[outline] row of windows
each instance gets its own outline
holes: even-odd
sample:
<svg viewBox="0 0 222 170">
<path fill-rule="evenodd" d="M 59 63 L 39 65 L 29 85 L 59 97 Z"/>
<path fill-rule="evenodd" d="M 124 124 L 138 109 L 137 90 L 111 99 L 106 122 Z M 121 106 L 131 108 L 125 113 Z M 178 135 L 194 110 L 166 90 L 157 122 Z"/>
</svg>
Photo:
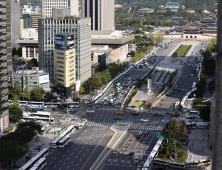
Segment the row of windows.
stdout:
<svg viewBox="0 0 222 170">
<path fill-rule="evenodd" d="M 64 62 L 58 61 L 57 62 L 57 63 L 62 64 L 64 64 Z"/>
<path fill-rule="evenodd" d="M 57 52 L 58 55 L 63 55 L 65 54 L 61 52 Z"/>
<path fill-rule="evenodd" d="M 58 68 L 63 68 L 65 67 L 61 66 L 57 65 Z"/>
<path fill-rule="evenodd" d="M 58 80 L 63 82 L 63 79 L 58 79 Z"/>
<path fill-rule="evenodd" d="M 70 64 L 74 62 L 75 61 L 73 60 L 68 63 Z"/>
<path fill-rule="evenodd" d="M 64 75 L 58 74 L 56 74 L 60 77 L 64 77 Z"/>
<path fill-rule="evenodd" d="M 69 68 L 70 68 L 74 67 L 74 63 L 73 65 L 69 66 Z"/>
<path fill-rule="evenodd" d="M 73 72 L 75 70 L 73 69 L 68 72 Z"/>
<path fill-rule="evenodd" d="M 70 81 L 74 80 L 74 78 L 71 78 Z"/>
<path fill-rule="evenodd" d="M 57 59 L 65 60 L 64 59 L 64 57 L 57 57 Z"/>
<path fill-rule="evenodd" d="M 73 73 L 69 75 L 71 77 L 75 74 Z"/>
<path fill-rule="evenodd" d="M 73 59 L 74 57 L 75 56 L 71 56 L 70 58 L 69 56 L 69 59 Z"/>
<path fill-rule="evenodd" d="M 64 73 L 64 71 L 60 70 L 56 70 L 59 71 L 57 72 Z"/>
</svg>

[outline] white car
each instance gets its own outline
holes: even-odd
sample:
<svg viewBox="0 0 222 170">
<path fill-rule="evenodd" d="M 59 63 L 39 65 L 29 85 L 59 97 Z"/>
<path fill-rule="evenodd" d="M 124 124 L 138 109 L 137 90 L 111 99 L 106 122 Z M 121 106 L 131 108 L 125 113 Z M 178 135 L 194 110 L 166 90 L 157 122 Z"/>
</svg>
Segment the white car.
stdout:
<svg viewBox="0 0 222 170">
<path fill-rule="evenodd" d="M 148 122 L 150 120 L 146 119 L 142 118 L 144 119 L 139 120 L 143 122 Z"/>
<path fill-rule="evenodd" d="M 96 111 L 92 110 L 88 110 L 87 113 L 94 113 Z"/>
</svg>

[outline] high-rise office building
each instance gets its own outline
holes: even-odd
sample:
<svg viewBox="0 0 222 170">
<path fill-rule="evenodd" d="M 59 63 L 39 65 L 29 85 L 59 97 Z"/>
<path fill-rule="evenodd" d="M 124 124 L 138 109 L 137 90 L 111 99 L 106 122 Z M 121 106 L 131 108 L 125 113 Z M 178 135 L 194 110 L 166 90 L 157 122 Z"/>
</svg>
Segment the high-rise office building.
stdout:
<svg viewBox="0 0 222 170">
<path fill-rule="evenodd" d="M 114 0 L 82 0 L 82 16 L 85 17 L 91 17 L 91 30 L 115 30 L 114 17 Z"/>
<path fill-rule="evenodd" d="M 62 95 L 59 97 L 74 98 L 75 98 L 75 79 L 76 81 L 75 74 L 75 57 L 74 38 L 74 34 L 57 34 L 55 37 L 55 41 L 54 60 L 54 72 L 55 70 L 54 76 L 55 74 L 54 81 L 54 86 L 57 87 L 57 93 Z"/>
<path fill-rule="evenodd" d="M 74 34 L 75 59 L 76 73 L 76 79 L 80 80 L 81 83 L 88 79 L 91 75 L 91 30 L 90 28 L 91 22 L 90 18 L 77 18 L 73 20 L 68 19 L 48 18 L 39 18 L 38 25 L 39 29 L 38 30 L 38 42 L 39 60 L 39 64 L 40 70 L 44 70 L 45 72 L 49 73 L 50 78 L 50 82 L 54 82 L 54 53 L 55 45 L 54 43 L 55 39 L 55 35 L 61 33 L 70 33 Z M 53 9 L 53 13 L 57 11 L 61 12 L 57 9 Z M 53 16 L 59 16 L 54 14 L 53 14 Z M 62 16 L 58 17 L 61 18 Z"/>
<path fill-rule="evenodd" d="M 11 46 L 14 47 L 15 47 L 19 45 L 14 42 L 18 39 L 19 39 L 20 31 L 20 14 L 19 16 L 20 12 L 20 1 L 18 0 L 11 0 Z"/>
<path fill-rule="evenodd" d="M 7 128 L 9 127 L 9 121 L 8 102 L 8 80 L 7 67 L 8 63 L 7 58 L 7 51 L 6 40 L 7 42 L 6 35 L 6 27 L 7 25 L 6 20 L 6 16 L 8 13 L 8 11 L 6 11 L 6 3 L 10 5 L 11 0 L 10 1 L 6 0 L 8 1 L 1 1 L 0 4 L 0 20 L 1 20 L 0 24 L 1 28 L 0 37 L 1 37 L 0 42 L 0 131 L 2 131 Z M 9 64 L 12 62 L 10 61 L 8 62 L 10 62 Z"/>
<path fill-rule="evenodd" d="M 32 23 L 32 27 L 30 28 L 36 28 L 37 33 L 38 31 L 38 18 L 42 17 L 41 16 L 41 13 L 33 12 L 31 12 L 30 15 Z"/>
<path fill-rule="evenodd" d="M 45 18 L 51 18 L 52 16 L 52 10 L 53 8 L 58 9 L 70 8 L 71 10 L 71 15 L 79 16 L 78 13 L 79 15 L 78 3 L 79 5 L 79 0 L 56 0 L 58 1 L 52 0 L 42 0 L 42 17 Z"/>
</svg>

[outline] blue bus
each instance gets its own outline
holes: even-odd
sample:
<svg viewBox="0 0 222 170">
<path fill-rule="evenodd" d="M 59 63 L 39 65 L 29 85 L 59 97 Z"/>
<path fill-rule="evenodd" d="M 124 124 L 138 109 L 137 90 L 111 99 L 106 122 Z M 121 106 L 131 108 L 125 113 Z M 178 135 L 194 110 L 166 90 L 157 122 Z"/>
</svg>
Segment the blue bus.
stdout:
<svg viewBox="0 0 222 170">
<path fill-rule="evenodd" d="M 44 108 L 42 107 L 27 107 L 28 111 L 31 112 L 44 111 Z"/>
</svg>

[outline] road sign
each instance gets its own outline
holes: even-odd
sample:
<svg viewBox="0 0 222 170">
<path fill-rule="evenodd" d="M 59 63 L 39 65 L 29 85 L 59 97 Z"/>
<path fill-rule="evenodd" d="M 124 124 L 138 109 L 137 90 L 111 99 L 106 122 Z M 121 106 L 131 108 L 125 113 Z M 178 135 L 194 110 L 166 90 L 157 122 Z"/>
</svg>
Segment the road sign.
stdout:
<svg viewBox="0 0 222 170">
<path fill-rule="evenodd" d="M 156 135 L 156 138 L 164 138 L 164 136 L 160 135 Z"/>
</svg>

